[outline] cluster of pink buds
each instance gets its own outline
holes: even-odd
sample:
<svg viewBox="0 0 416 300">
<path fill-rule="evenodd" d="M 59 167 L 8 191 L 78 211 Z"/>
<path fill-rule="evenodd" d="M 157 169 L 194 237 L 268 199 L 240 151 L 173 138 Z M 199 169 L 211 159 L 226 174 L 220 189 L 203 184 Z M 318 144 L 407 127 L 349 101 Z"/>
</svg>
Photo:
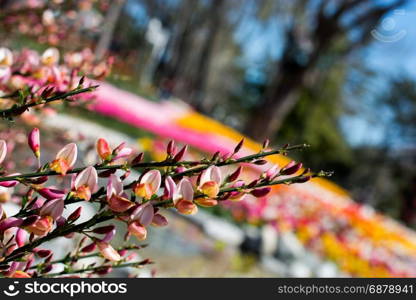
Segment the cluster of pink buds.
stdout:
<svg viewBox="0 0 416 300">
<path fill-rule="evenodd" d="M 222 167 L 242 163 L 263 164 L 262 159 L 279 151 L 262 151 L 254 155 L 237 158 L 233 157 L 242 146 L 242 141 L 236 148 L 233 155 L 222 156 L 216 155 L 210 160 L 192 161 L 183 160 L 187 155 L 187 147 L 182 147 L 178 152 L 173 142 L 168 143 L 166 160 L 158 162 L 142 162 L 143 153 L 131 158 L 133 151 L 123 143 L 113 149 L 105 139 L 99 139 L 96 144 L 98 164 L 75 168 L 79 148 L 72 142 L 60 149 L 53 160 L 42 164 L 40 134 L 36 127 L 28 134 L 28 145 L 38 161 L 38 168 L 36 173 L 3 175 L 0 179 L 0 187 L 5 188 L 19 187 L 27 190 L 19 212 L 8 217 L 0 204 L 0 268 L 7 277 L 54 275 L 53 251 L 32 246 L 35 240 L 38 246 L 60 236 L 71 238 L 76 234 L 84 235 L 75 255 L 80 260 L 85 253 L 92 253 L 105 259 L 103 265 L 92 270 L 97 274 L 107 273 L 113 267 L 112 263 L 140 266 L 150 261 L 134 262 L 134 255 L 126 255 L 126 248 L 117 251 L 110 243 L 117 233 L 114 224 L 98 227 L 100 223 L 110 220 L 116 220 L 125 225 L 125 240 L 129 242 L 131 235 L 141 242 L 147 238 L 149 226 L 159 227 L 169 225 L 162 209 L 174 209 L 181 214 L 190 215 L 198 213 L 198 206 L 209 207 L 217 206 L 224 201 L 243 201 L 247 194 L 262 199 L 269 193 L 272 185 L 282 183 L 286 184 L 304 182 L 311 178 L 310 170 L 301 170 L 302 165 L 293 162 L 280 169 L 273 167 L 263 173 L 260 177 L 249 182 L 241 181 L 242 167 L 238 166 L 233 172 L 226 175 Z M 94 217 L 83 223 L 77 223 L 82 214 L 82 206 L 78 207 L 68 214 L 64 214 L 67 204 L 74 204 L 87 201 L 99 207 Z M 71 177 L 71 188 L 56 187 L 47 183 L 52 176 Z M 7 153 L 7 142 L 0 139 L 0 163 L 4 161 Z M 39 263 L 42 268 L 32 268 L 36 259 L 44 261 Z M 140 175 L 131 182 L 133 171 L 139 171 Z"/>
</svg>

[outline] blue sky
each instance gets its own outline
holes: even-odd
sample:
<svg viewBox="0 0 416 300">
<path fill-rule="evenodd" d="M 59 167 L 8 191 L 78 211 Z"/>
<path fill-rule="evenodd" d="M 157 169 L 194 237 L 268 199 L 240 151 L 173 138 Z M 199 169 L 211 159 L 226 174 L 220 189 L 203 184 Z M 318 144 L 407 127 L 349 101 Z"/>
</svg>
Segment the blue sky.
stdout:
<svg viewBox="0 0 416 300">
<path fill-rule="evenodd" d="M 367 65 L 375 71 L 377 75 L 374 79 L 374 86 L 370 89 L 376 92 L 383 87 L 383 79 L 396 74 L 406 73 L 416 76 L 416 0 L 410 5 L 401 10 L 394 11 L 383 20 L 375 30 L 373 42 L 365 52 Z M 235 36 L 243 44 L 244 50 L 243 62 L 251 68 L 249 74 L 257 76 L 256 67 L 265 61 L 265 57 L 278 58 L 281 48 L 278 37 L 282 35 L 278 21 L 274 20 L 264 25 L 253 22 L 246 23 Z M 363 113 L 352 116 L 347 116 L 342 119 L 341 125 L 348 140 L 352 145 L 377 144 L 383 142 L 385 129 L 387 122 L 383 122 L 382 112 L 376 107 L 368 107 Z M 364 99 L 351 99 L 355 102 L 364 101 Z"/>
<path fill-rule="evenodd" d="M 376 38 L 380 33 L 381 41 L 375 38 L 373 43 L 366 52 L 367 64 L 375 70 L 379 75 L 374 82 L 376 83 L 372 90 L 383 89 L 383 79 L 389 76 L 399 75 L 404 73 L 416 77 L 416 28 L 415 24 L 416 16 L 416 0 L 403 10 L 393 12 L 377 27 Z M 346 135 L 351 144 L 355 145 L 366 144 L 378 144 L 384 140 L 385 125 L 389 127 L 388 122 L 383 122 L 383 114 L 374 106 L 372 115 L 367 113 L 351 117 L 345 117 L 342 123 Z M 371 122 L 378 119 L 380 122 Z M 387 38 L 384 41 L 383 37 Z M 396 39 L 391 37 L 397 37 Z"/>
</svg>

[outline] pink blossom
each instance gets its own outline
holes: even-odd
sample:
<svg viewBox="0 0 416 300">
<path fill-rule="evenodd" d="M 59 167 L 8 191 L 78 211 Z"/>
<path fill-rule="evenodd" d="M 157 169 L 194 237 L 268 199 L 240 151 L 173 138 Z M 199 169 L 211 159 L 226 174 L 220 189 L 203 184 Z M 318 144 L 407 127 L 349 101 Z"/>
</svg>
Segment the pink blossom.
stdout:
<svg viewBox="0 0 416 300">
<path fill-rule="evenodd" d="M 47 66 L 52 66 L 58 63 L 60 55 L 59 52 L 59 50 L 55 48 L 48 48 L 48 49 L 44 51 L 41 57 L 41 63 Z"/>
<path fill-rule="evenodd" d="M 44 204 L 40 210 L 40 215 L 43 216 L 50 216 L 55 220 L 59 218 L 62 214 L 64 209 L 64 200 L 62 199 L 56 199 L 48 201 Z"/>
<path fill-rule="evenodd" d="M 135 185 L 134 190 L 135 195 L 139 197 L 141 197 L 145 199 L 149 199 L 155 194 L 156 194 L 160 187 L 161 183 L 161 175 L 159 171 L 157 170 L 151 170 L 144 174 L 141 179 L 139 183 Z"/>
<path fill-rule="evenodd" d="M 3 67 L 10 67 L 13 63 L 13 55 L 11 51 L 7 48 L 2 47 L 1 49 L 0 47 L 0 66 Z"/>
<path fill-rule="evenodd" d="M 78 198 L 83 199 L 87 201 L 89 201 L 91 197 L 91 194 L 95 192 L 97 190 L 98 186 L 98 176 L 97 172 L 95 168 L 91 166 L 89 166 L 79 173 L 75 179 L 74 184 L 74 195 Z"/>
<path fill-rule="evenodd" d="M 72 143 L 70 143 L 61 149 L 56 156 L 56 159 L 50 164 L 50 168 L 56 172 L 62 174 L 62 175 L 66 175 L 67 171 L 71 169 L 75 164 L 77 157 L 77 148 L 76 144 Z"/>
<path fill-rule="evenodd" d="M 132 221 L 138 221 L 142 226 L 146 227 L 151 224 L 152 221 L 154 216 L 154 209 L 152 205 L 148 202 L 145 203 L 140 205 L 132 212 L 131 217 L 130 217 Z"/>
<path fill-rule="evenodd" d="M 203 171 L 201 175 L 199 187 L 198 187 L 200 191 L 206 195 L 211 198 L 213 198 L 217 196 L 219 192 L 221 181 L 222 183 L 222 176 L 219 167 L 215 166 L 212 166 L 207 169 Z"/>
<path fill-rule="evenodd" d="M 39 130 L 38 128 L 35 128 L 29 133 L 28 138 L 28 142 L 29 146 L 34 154 L 38 159 L 40 156 L 40 139 Z"/>
<path fill-rule="evenodd" d="M 173 198 L 173 202 L 176 208 L 180 213 L 185 214 L 193 214 L 197 213 L 198 209 L 196 205 L 193 203 L 194 193 L 193 186 L 189 179 L 187 178 L 183 178 L 180 182 L 177 189 L 176 193 Z"/>
</svg>

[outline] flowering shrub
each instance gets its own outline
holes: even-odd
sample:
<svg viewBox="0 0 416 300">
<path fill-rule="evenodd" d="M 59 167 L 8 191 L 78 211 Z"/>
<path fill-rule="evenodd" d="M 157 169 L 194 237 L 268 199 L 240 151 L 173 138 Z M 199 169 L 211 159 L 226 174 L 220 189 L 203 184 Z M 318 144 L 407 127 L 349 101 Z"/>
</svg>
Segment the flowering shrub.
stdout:
<svg viewBox="0 0 416 300">
<path fill-rule="evenodd" d="M 0 176 L 0 186 L 6 188 L 25 187 L 26 193 L 20 199 L 20 211 L 12 216 L 6 216 L 0 207 L 0 232 L 2 237 L 1 248 L 1 267 L 4 275 L 10 277 L 55 276 L 70 274 L 93 274 L 102 275 L 110 272 L 112 268 L 131 266 L 139 267 L 148 264 L 151 260 L 133 261 L 135 257 L 128 254 L 128 250 L 138 249 L 140 246 L 128 245 L 116 250 L 110 243 L 116 233 L 116 227 L 112 225 L 100 226 L 100 223 L 110 220 L 117 220 L 125 225 L 127 230 L 125 237 L 126 242 L 133 236 L 140 241 L 146 240 L 148 226 L 166 226 L 169 222 L 163 214 L 164 209 L 172 208 L 183 214 L 196 214 L 199 206 L 212 207 L 225 200 L 240 201 L 248 194 L 261 198 L 268 194 L 272 185 L 299 183 L 307 181 L 313 176 L 307 169 L 294 177 L 301 167 L 301 163 L 291 163 L 280 170 L 274 168 L 263 174 L 257 179 L 248 183 L 238 180 L 242 170 L 241 166 L 230 174 L 222 174 L 221 167 L 245 163 L 264 164 L 263 157 L 297 148 L 302 146 L 285 147 L 279 150 L 264 150 L 256 154 L 236 159 L 232 157 L 241 149 L 242 141 L 235 149 L 232 155 L 225 157 L 216 156 L 198 161 L 182 161 L 187 149 L 186 145 L 178 151 L 172 142 L 168 143 L 166 159 L 158 162 L 142 162 L 143 154 L 130 158 L 132 151 L 124 143 L 112 149 L 105 139 L 98 139 L 96 149 L 100 162 L 94 165 L 74 168 L 78 154 L 76 144 L 70 143 L 60 150 L 53 161 L 43 164 L 34 172 L 22 174 L 7 174 Z M 60 237 L 73 238 L 75 234 L 83 236 L 75 252 L 69 253 L 61 260 L 53 260 L 53 252 L 41 248 L 44 243 Z M 63 214 L 68 204 L 78 203 L 86 200 L 97 205 L 96 214 L 88 221 L 77 223 L 82 213 L 82 208 L 78 207 L 64 219 Z M 39 130 L 35 128 L 28 134 L 28 144 L 36 158 L 41 159 L 41 147 Z M 100 264 L 81 269 L 73 269 L 72 265 L 79 260 L 92 256 L 101 256 L 105 259 Z M 54 176 L 71 177 L 70 186 L 63 185 L 60 189 L 48 183 Z M 7 151 L 7 142 L 2 140 L 0 144 L 0 162 L 5 159 Z M 141 175 L 127 183 L 132 170 L 142 170 Z M 57 273 L 52 272 L 56 264 L 65 264 L 64 270 Z M 99 177 L 103 183 L 100 188 Z"/>
<path fill-rule="evenodd" d="M 267 141 L 262 150 L 251 156 L 235 157 L 243 145 L 243 139 L 230 154 L 222 155 L 218 152 L 211 157 L 199 160 L 184 160 L 188 146 L 178 149 L 173 141 L 168 143 L 165 158 L 159 161 L 143 162 L 144 154 L 135 155 L 124 142 L 113 149 L 105 139 L 97 139 L 96 150 L 99 163 L 77 167 L 78 149 L 76 143 L 69 143 L 56 153 L 53 159 L 45 162 L 42 156 L 41 135 L 40 129 L 34 128 L 27 134 L 27 143 L 35 158 L 30 172 L 8 173 L 6 168 L 1 169 L 0 184 L 1 190 L 13 195 L 14 202 L 19 205 L 19 212 L 8 216 L 0 204 L 0 270 L 5 277 L 48 277 L 79 274 L 86 275 L 103 275 L 109 273 L 113 268 L 138 267 L 151 263 L 151 260 L 137 261 L 130 251 L 140 249 L 139 245 L 127 243 L 133 237 L 140 241 L 146 240 L 149 226 L 166 226 L 168 222 L 162 210 L 173 209 L 182 214 L 189 215 L 197 213 L 199 206 L 212 207 L 225 200 L 240 201 L 248 194 L 258 198 L 266 196 L 274 185 L 306 182 L 312 177 L 325 175 L 324 173 L 314 174 L 301 168 L 303 164 L 292 162 L 282 169 L 272 168 L 250 183 L 239 180 L 244 164 L 266 164 L 265 157 L 305 146 L 288 146 L 275 150 L 269 150 Z M 94 64 L 87 51 L 65 55 L 65 65 L 59 65 L 59 51 L 51 47 L 40 55 L 32 50 L 25 50 L 19 53 L 12 53 L 8 48 L 0 48 L 0 89 L 3 93 L 0 114 L 5 120 L 24 115 L 29 110 L 45 111 L 50 103 L 91 97 L 90 92 L 98 88 L 79 74 L 101 77 L 108 73 L 111 62 Z M 44 244 L 61 237 L 72 239 L 81 237 L 77 246 L 61 259 L 55 259 L 52 251 L 44 248 Z M 116 226 L 101 223 L 115 219 L 126 227 L 125 243 L 120 249 L 113 249 L 111 242 L 116 233 Z M 81 205 L 69 212 L 67 205 L 88 202 L 95 206 L 95 214 L 87 221 L 79 222 L 83 214 Z M 10 140 L 0 140 L 0 164 L 7 163 Z M 96 256 L 102 258 L 101 262 L 82 268 L 76 268 L 77 261 Z M 234 171 L 224 174 L 222 167 L 237 165 Z M 63 271 L 56 271 L 58 265 L 64 265 Z M 4 197 L 3 202 L 10 201 L 10 197 Z"/>
<path fill-rule="evenodd" d="M 95 87 L 90 80 L 86 80 L 80 75 L 87 75 L 91 79 L 100 79 L 104 77 L 109 73 L 112 63 L 111 59 L 106 62 L 94 63 L 94 58 L 90 51 L 75 52 L 66 54 L 64 59 L 65 63 L 60 66 L 60 52 L 55 48 L 50 48 L 39 54 L 35 51 L 27 49 L 20 52 L 12 53 L 12 51 L 6 48 L 0 48 L 0 93 L 2 100 L 0 106 L 0 116 L 5 119 L 11 119 L 16 116 L 24 114 L 31 108 L 41 108 L 45 111 L 45 105 L 58 101 L 79 99 L 79 95 L 83 94 L 82 98 L 88 98 L 84 92 L 92 91 Z"/>
</svg>

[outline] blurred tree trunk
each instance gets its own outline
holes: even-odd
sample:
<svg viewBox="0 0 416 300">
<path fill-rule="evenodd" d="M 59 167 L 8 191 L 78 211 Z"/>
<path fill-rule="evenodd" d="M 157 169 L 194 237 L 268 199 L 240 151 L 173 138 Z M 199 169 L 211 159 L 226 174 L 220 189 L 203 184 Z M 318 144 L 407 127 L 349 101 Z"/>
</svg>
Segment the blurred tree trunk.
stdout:
<svg viewBox="0 0 416 300">
<path fill-rule="evenodd" d="M 402 201 L 402 205 L 400 213 L 400 220 L 401 220 L 407 225 L 413 225 L 416 220 L 416 177 L 412 177 L 410 181 L 408 186 L 404 188 L 401 192 Z"/>
<path fill-rule="evenodd" d="M 203 107 L 204 99 L 206 92 L 206 88 L 209 77 L 210 66 L 212 59 L 215 47 L 215 43 L 216 39 L 224 21 L 225 15 L 225 11 L 224 7 L 225 1 L 223 0 L 212 0 L 211 6 L 208 15 L 207 33 L 202 48 L 197 65 L 197 69 L 196 77 L 193 84 L 194 96 L 193 102 L 197 110 L 203 111 Z"/>
<path fill-rule="evenodd" d="M 9 6 L 10 0 L 0 0 L 0 9 L 4 9 L 7 8 L 8 4 Z"/>
<path fill-rule="evenodd" d="M 182 69 L 188 56 L 193 35 L 193 17 L 194 9 L 192 5 L 193 0 L 182 0 L 182 6 L 179 12 L 180 16 L 178 32 L 176 35 L 175 42 L 172 51 L 172 56 L 168 73 L 168 77 L 172 79 L 180 75 Z"/>
<path fill-rule="evenodd" d="M 101 35 L 97 44 L 95 51 L 95 55 L 97 60 L 101 60 L 110 48 L 114 33 L 115 28 L 118 20 L 120 16 L 126 0 L 114 0 L 111 5 L 106 15 L 102 29 Z"/>
<path fill-rule="evenodd" d="M 262 101 L 257 105 L 246 124 L 246 133 L 253 138 L 260 141 L 272 137 L 276 133 L 287 116 L 298 102 L 298 92 L 305 87 L 308 77 L 316 72 L 318 62 L 324 57 L 330 57 L 332 64 L 344 58 L 354 51 L 369 43 L 371 36 L 371 32 L 386 13 L 405 4 L 408 0 L 399 0 L 389 5 L 381 6 L 369 0 L 348 0 L 340 1 L 339 5 L 332 14 L 328 14 L 327 10 L 328 1 L 322 0 L 319 9 L 314 16 L 315 20 L 308 22 L 316 25 L 309 33 L 308 40 L 313 44 L 312 50 L 306 51 L 301 48 L 306 37 L 298 34 L 297 25 L 293 25 L 289 30 L 286 39 L 286 45 L 279 63 L 277 72 L 271 81 Z M 342 23 L 345 15 L 356 16 L 347 26 Z M 363 13 L 357 15 L 354 11 L 359 5 L 364 5 Z M 353 31 L 357 33 L 357 37 L 354 41 L 348 40 L 348 36 Z M 336 49 L 332 48 L 341 40 L 344 47 Z"/>
</svg>

